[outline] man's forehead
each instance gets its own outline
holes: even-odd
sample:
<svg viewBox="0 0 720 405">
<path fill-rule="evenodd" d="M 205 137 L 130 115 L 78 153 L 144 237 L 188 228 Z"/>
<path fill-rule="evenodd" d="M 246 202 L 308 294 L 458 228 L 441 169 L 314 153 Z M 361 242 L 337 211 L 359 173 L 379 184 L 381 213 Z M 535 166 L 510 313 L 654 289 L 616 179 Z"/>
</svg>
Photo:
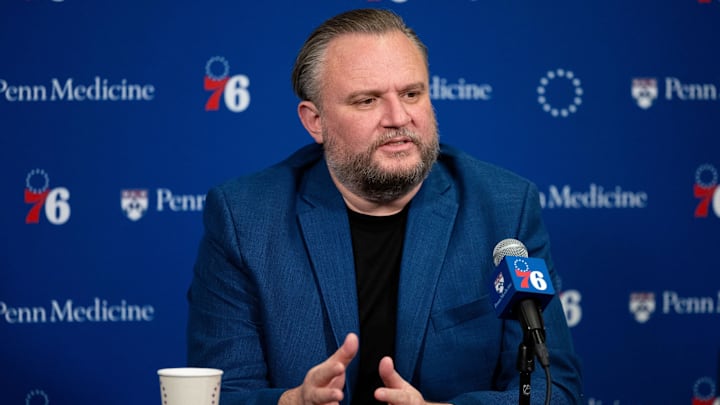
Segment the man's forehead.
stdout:
<svg viewBox="0 0 720 405">
<path fill-rule="evenodd" d="M 407 44 L 409 49 L 416 53 L 422 60 L 422 53 L 415 43 L 402 32 L 398 30 L 391 30 L 386 32 L 376 33 L 348 33 L 340 34 L 329 42 L 326 51 L 326 57 L 330 57 L 344 53 L 352 55 L 362 48 L 368 49 L 375 48 L 380 48 L 381 44 L 390 42 L 403 45 Z"/>
<path fill-rule="evenodd" d="M 400 31 L 391 31 L 386 33 L 374 34 L 361 33 L 343 34 L 330 42 L 325 56 L 325 65 L 331 70 L 341 74 L 356 74 L 363 75 L 365 71 L 369 74 L 377 74 L 377 70 L 388 69 L 406 69 L 415 70 L 419 69 L 426 70 L 426 65 L 422 53 L 412 41 Z M 383 73 L 392 73 L 391 70 Z"/>
</svg>

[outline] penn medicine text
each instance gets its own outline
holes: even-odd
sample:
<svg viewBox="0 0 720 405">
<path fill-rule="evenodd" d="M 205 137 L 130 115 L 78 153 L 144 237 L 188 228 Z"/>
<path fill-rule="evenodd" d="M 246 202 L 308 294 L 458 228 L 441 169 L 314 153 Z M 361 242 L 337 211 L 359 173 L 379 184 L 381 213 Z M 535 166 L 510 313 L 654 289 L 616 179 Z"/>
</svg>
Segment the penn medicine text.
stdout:
<svg viewBox="0 0 720 405">
<path fill-rule="evenodd" d="M 52 78 L 49 86 L 37 84 L 33 85 L 14 85 L 3 79 L 0 79 L 0 93 L 5 100 L 9 102 L 83 101 L 149 101 L 154 99 L 156 88 L 151 84 L 140 84 L 130 83 L 124 78 L 118 83 L 114 83 L 107 79 L 96 76 L 91 83 L 80 84 L 75 82 L 73 78 L 69 78 L 62 81 L 56 78 Z"/>
<path fill-rule="evenodd" d="M 155 308 L 151 305 L 139 305 L 129 304 L 126 300 L 122 300 L 118 303 L 112 304 L 105 299 L 95 298 L 90 305 L 77 305 L 70 298 L 62 302 L 52 299 L 48 307 L 40 306 L 23 306 L 13 307 L 0 300 L 0 318 L 9 324 L 67 323 L 97 322 L 101 323 L 110 322 L 149 322 L 153 320 L 155 315 Z"/>
<path fill-rule="evenodd" d="M 667 100 L 671 100 L 675 98 L 681 100 L 691 100 L 708 101 L 717 100 L 718 93 L 715 85 L 711 83 L 683 83 L 678 78 L 672 77 L 666 77 L 665 96 Z"/>
<path fill-rule="evenodd" d="M 547 193 L 540 192 L 540 203 L 542 208 L 558 208 L 575 209 L 586 208 L 595 209 L 640 208 L 646 208 L 648 200 L 648 194 L 642 191 L 636 192 L 624 190 L 619 186 L 615 186 L 612 190 L 607 190 L 603 187 L 595 184 L 590 184 L 588 189 L 580 191 L 572 190 L 569 185 L 564 185 L 561 189 L 554 185 L 549 186 Z"/>
<path fill-rule="evenodd" d="M 710 296 L 698 297 L 683 297 L 674 291 L 663 291 L 663 313 L 666 314 L 672 313 L 679 314 L 720 314 L 720 291 L 718 291 L 717 300 Z"/>
</svg>

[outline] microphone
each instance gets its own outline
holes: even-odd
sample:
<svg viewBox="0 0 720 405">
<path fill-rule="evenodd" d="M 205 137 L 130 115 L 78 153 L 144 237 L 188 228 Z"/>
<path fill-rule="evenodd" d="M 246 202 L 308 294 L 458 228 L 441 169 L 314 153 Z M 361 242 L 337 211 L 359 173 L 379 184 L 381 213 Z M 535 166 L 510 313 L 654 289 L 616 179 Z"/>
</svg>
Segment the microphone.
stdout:
<svg viewBox="0 0 720 405">
<path fill-rule="evenodd" d="M 533 345 L 540 364 L 545 368 L 549 367 L 549 356 L 545 343 L 545 330 L 541 311 L 545 309 L 555 294 L 551 279 L 544 260 L 535 258 L 529 258 L 527 249 L 522 242 L 515 239 L 504 239 L 497 244 L 493 251 L 493 260 L 496 267 L 490 280 L 491 301 L 499 318 L 504 319 L 515 319 L 519 320 L 523 328 L 525 340 L 530 339 Z"/>
</svg>

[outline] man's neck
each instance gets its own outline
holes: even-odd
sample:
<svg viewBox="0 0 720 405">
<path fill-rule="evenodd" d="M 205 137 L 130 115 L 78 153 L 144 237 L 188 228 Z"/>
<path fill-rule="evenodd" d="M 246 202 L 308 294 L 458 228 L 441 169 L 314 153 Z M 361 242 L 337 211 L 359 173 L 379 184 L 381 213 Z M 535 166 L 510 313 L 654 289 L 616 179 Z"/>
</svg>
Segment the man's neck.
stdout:
<svg viewBox="0 0 720 405">
<path fill-rule="evenodd" d="M 345 187 L 331 174 L 334 183 L 340 192 L 348 208 L 356 212 L 367 215 L 376 216 L 387 216 L 395 214 L 403 210 L 405 206 L 409 203 L 419 190 L 422 184 L 421 183 L 414 187 L 406 194 L 396 199 L 389 202 L 379 202 L 368 200 L 352 192 Z"/>
</svg>

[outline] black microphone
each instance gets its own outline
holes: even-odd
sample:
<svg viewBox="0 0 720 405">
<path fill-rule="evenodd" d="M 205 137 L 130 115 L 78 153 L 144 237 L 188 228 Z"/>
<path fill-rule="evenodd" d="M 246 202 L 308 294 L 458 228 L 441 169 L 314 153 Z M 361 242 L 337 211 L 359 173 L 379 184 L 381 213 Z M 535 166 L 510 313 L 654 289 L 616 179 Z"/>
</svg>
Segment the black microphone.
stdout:
<svg viewBox="0 0 720 405">
<path fill-rule="evenodd" d="M 523 243 L 515 239 L 504 239 L 497 244 L 493 251 L 493 260 L 496 268 L 491 279 L 491 298 L 497 314 L 501 319 L 516 319 L 520 321 L 526 339 L 533 345 L 540 364 L 546 369 L 550 363 L 548 350 L 545 345 L 545 329 L 541 311 L 548 305 L 555 293 L 549 273 L 543 259 L 528 258 L 528 252 Z"/>
</svg>

